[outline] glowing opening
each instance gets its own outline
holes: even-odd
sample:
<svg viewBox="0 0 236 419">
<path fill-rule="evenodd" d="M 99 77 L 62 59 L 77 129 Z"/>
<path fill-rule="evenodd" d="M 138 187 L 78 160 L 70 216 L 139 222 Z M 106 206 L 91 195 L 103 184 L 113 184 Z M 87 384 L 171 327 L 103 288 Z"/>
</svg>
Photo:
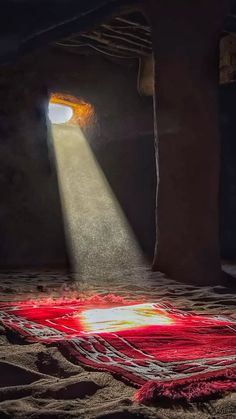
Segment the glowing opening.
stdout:
<svg viewBox="0 0 236 419">
<path fill-rule="evenodd" d="M 91 104 L 85 102 L 70 95 L 66 94 L 56 93 L 52 93 L 50 97 L 49 112 L 49 117 L 51 121 L 55 124 L 60 124 L 68 122 L 70 126 L 71 125 L 77 125 L 82 128 L 85 127 L 91 123 L 94 116 L 94 110 Z M 50 114 L 53 114 L 51 119 Z"/>
<path fill-rule="evenodd" d="M 48 113 L 50 121 L 54 124 L 62 124 L 67 122 L 71 119 L 73 115 L 73 111 L 71 107 L 65 105 L 54 103 L 49 103 L 49 113 Z"/>
<path fill-rule="evenodd" d="M 112 332 L 136 328 L 148 326 L 161 326 L 173 324 L 173 320 L 167 315 L 163 313 L 155 307 L 155 305 L 148 303 L 143 304 L 111 308 L 97 309 L 91 309 L 83 311 L 79 316 L 85 332 L 90 333 Z"/>
</svg>

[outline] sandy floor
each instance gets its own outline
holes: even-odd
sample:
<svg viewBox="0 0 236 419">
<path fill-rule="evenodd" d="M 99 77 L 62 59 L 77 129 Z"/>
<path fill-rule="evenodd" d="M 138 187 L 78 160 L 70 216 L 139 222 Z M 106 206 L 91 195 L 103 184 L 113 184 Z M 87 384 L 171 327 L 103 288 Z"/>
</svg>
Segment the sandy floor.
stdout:
<svg viewBox="0 0 236 419">
<path fill-rule="evenodd" d="M 166 406 L 162 404 L 145 406 L 134 403 L 132 399 L 135 389 L 114 378 L 110 374 L 87 371 L 80 366 L 75 365 L 63 356 L 55 345 L 27 344 L 18 339 L 12 334 L 0 327 L 0 418 L 96 418 L 127 419 L 132 418 L 209 419 L 231 419 L 236 418 L 236 394 L 227 394 L 222 398 L 205 403 L 192 404 L 184 406 L 178 405 Z M 131 298 L 141 297 L 149 301 L 168 301 L 182 309 L 215 313 L 236 314 L 236 300 L 233 292 L 223 287 L 207 287 L 199 288 L 176 283 L 156 273 L 152 273 L 142 268 L 125 274 L 118 274 L 112 278 L 99 284 L 98 280 L 88 280 L 81 283 L 74 281 L 65 274 L 53 272 L 38 273 L 34 272 L 6 272 L 0 274 L 0 290 L 1 300 L 16 300 L 23 297 L 39 298 L 62 295 L 66 296 L 77 295 L 86 291 L 87 294 L 98 293 L 103 294 L 111 292 Z M 235 267 L 228 268 L 234 275 L 236 271 Z"/>
</svg>

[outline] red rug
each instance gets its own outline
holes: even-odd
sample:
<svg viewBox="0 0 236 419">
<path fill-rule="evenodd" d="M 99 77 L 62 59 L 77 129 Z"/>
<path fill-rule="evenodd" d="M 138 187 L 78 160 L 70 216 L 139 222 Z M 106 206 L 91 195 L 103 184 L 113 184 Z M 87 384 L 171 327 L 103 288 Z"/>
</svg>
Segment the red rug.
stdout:
<svg viewBox="0 0 236 419">
<path fill-rule="evenodd" d="M 29 342 L 56 343 L 72 360 L 92 369 L 109 372 L 140 388 L 135 395 L 136 400 L 144 402 L 157 398 L 185 401 L 193 401 L 212 396 L 217 396 L 226 391 L 236 391 L 236 321 L 230 318 L 221 316 L 202 316 L 190 314 L 173 308 L 169 305 L 128 301 L 113 295 L 102 297 L 96 296 L 88 299 L 64 300 L 39 300 L 22 302 L 0 303 L 0 322 L 7 328 L 15 331 Z"/>
</svg>

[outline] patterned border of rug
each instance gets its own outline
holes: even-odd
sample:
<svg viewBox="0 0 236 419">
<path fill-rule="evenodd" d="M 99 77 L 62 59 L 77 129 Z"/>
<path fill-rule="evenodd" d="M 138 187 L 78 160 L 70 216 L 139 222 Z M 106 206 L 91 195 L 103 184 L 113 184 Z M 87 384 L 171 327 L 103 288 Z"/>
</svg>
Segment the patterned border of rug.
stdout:
<svg viewBox="0 0 236 419">
<path fill-rule="evenodd" d="M 221 395 L 225 391 L 236 391 L 236 320 L 225 316 L 208 316 L 194 314 L 175 309 L 169 305 L 152 302 L 130 301 L 114 295 L 109 295 L 69 300 L 36 300 L 17 302 L 0 302 L 0 322 L 6 328 L 16 332 L 29 342 L 55 343 L 74 362 L 94 370 L 109 372 L 138 388 L 135 394 L 135 400 L 145 402 L 160 398 L 189 402 Z"/>
</svg>

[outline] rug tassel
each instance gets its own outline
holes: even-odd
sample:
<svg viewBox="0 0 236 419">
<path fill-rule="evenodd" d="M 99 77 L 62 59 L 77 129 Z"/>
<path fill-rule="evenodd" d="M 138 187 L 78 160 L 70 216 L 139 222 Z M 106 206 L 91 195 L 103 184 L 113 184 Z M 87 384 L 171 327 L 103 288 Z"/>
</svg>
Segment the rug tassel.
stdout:
<svg viewBox="0 0 236 419">
<path fill-rule="evenodd" d="M 236 391 L 236 370 L 228 370 L 223 373 L 221 372 L 213 377 L 201 377 L 195 378 L 170 382 L 150 381 L 143 385 L 134 395 L 134 399 L 140 403 L 145 403 L 162 398 L 172 401 L 192 402 L 206 399 L 213 396 L 218 396 L 229 391 Z"/>
</svg>

